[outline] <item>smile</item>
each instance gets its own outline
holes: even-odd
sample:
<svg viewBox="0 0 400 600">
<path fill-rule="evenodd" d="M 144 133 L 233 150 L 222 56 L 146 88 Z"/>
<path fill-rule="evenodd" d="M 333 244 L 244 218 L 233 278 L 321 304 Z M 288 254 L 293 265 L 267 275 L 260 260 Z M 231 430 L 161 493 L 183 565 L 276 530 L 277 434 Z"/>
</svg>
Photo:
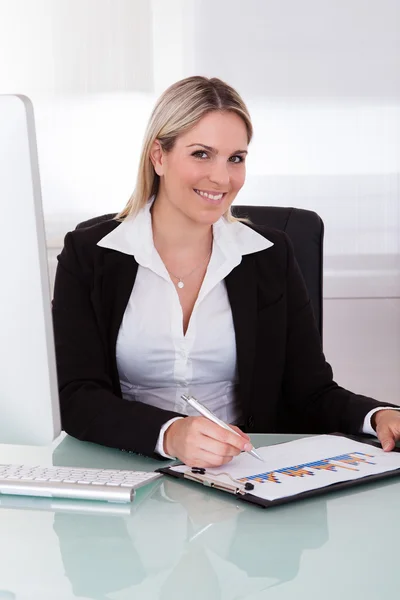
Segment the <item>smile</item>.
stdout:
<svg viewBox="0 0 400 600">
<path fill-rule="evenodd" d="M 205 198 L 215 201 L 217 201 L 221 200 L 226 193 L 223 193 L 213 194 L 209 192 L 207 192 L 203 191 L 195 189 L 193 190 L 199 195 Z"/>
</svg>

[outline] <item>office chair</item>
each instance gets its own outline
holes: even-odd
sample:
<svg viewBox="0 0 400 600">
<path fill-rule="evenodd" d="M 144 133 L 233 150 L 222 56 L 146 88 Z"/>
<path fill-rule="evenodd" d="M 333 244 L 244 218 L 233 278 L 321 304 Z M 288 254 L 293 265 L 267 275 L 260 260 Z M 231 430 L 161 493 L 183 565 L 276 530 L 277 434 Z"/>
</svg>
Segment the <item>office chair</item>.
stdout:
<svg viewBox="0 0 400 600">
<path fill-rule="evenodd" d="M 322 298 L 323 280 L 323 248 L 324 226 L 323 221 L 315 212 L 303 209 L 282 207 L 258 206 L 232 206 L 234 217 L 247 217 L 258 228 L 270 227 L 285 231 L 293 244 L 295 255 L 301 271 L 310 296 L 313 309 L 320 335 L 322 341 L 323 319 L 323 302 Z M 77 225 L 77 229 L 88 227 L 113 218 L 116 213 L 104 215 L 87 220 Z"/>
</svg>

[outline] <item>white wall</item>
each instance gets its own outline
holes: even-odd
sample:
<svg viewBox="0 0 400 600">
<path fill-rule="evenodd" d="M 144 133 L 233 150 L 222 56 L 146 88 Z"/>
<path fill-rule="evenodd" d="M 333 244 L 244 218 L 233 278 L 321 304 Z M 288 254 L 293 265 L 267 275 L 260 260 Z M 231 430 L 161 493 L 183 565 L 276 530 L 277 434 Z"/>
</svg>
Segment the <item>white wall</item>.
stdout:
<svg viewBox="0 0 400 600">
<path fill-rule="evenodd" d="M 172 82 L 191 74 L 219 76 L 235 86 L 247 102 L 254 121 L 255 134 L 249 155 L 247 184 L 238 198 L 239 203 L 299 206 L 316 210 L 326 222 L 325 269 L 326 326 L 325 347 L 333 366 L 337 360 L 343 384 L 355 373 L 351 335 L 361 340 L 366 364 L 372 364 L 378 331 L 385 332 L 377 347 L 400 364 L 398 303 L 400 296 L 400 4 L 397 0 L 245 0 L 64 0 L 0 0 L 0 93 L 24 92 L 32 97 L 36 111 L 38 143 L 50 257 L 55 258 L 65 232 L 81 220 L 101 213 L 120 210 L 133 189 L 144 127 L 156 97 Z M 387 399 L 400 401 L 400 376 L 393 365 L 389 398 L 384 384 L 380 388 Z M 339 316 L 345 314 L 360 318 L 354 329 Z M 369 330 L 368 344 L 359 332 Z M 368 298 L 375 298 L 379 303 L 368 304 Z M 365 303 L 354 308 L 354 300 Z"/>
<path fill-rule="evenodd" d="M 247 0 L 245 4 L 240 0 L 188 0 L 187 15 L 195 25 L 195 39 L 194 66 L 197 71 L 224 77 L 248 95 L 269 98 L 293 98 L 297 101 L 313 98 L 332 100 L 357 98 L 361 101 L 376 100 L 398 101 L 400 93 L 400 79 L 399 29 L 400 7 L 398 0 L 278 0 Z"/>
<path fill-rule="evenodd" d="M 0 0 L 0 94 L 4 89 L 17 91 L 66 94 L 109 92 L 132 90 L 149 91 L 153 87 L 152 58 L 152 26 L 151 3 L 139 0 Z"/>
</svg>

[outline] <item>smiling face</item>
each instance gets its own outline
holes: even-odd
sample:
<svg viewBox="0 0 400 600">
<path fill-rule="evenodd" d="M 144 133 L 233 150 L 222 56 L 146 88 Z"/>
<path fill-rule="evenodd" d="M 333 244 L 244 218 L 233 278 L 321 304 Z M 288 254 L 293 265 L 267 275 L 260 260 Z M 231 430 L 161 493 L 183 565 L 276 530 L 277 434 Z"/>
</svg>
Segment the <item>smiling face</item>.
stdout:
<svg viewBox="0 0 400 600">
<path fill-rule="evenodd" d="M 158 140 L 154 143 L 151 155 L 151 159 L 156 172 L 161 177 L 157 200 L 174 211 L 178 211 L 187 218 L 199 224 L 214 224 L 229 208 L 245 181 L 245 159 L 248 144 L 246 125 L 236 113 L 213 111 L 202 118 L 193 128 L 178 136 L 172 149 L 168 152 L 162 151 Z"/>
</svg>

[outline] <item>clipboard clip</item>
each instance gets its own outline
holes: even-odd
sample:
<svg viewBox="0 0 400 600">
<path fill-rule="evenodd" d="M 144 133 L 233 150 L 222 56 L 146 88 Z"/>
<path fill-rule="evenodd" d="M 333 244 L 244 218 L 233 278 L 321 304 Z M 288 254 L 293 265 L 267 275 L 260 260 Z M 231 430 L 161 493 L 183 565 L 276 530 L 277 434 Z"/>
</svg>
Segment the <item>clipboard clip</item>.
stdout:
<svg viewBox="0 0 400 600">
<path fill-rule="evenodd" d="M 228 473 L 224 472 L 211 475 L 207 474 L 206 468 L 195 467 L 192 468 L 184 472 L 184 478 L 201 483 L 205 486 L 228 492 L 234 495 L 244 495 L 254 489 L 254 485 L 248 482 L 244 484 L 241 482 L 232 478 Z M 224 475 L 230 479 L 232 483 L 219 480 L 218 477 Z"/>
</svg>

